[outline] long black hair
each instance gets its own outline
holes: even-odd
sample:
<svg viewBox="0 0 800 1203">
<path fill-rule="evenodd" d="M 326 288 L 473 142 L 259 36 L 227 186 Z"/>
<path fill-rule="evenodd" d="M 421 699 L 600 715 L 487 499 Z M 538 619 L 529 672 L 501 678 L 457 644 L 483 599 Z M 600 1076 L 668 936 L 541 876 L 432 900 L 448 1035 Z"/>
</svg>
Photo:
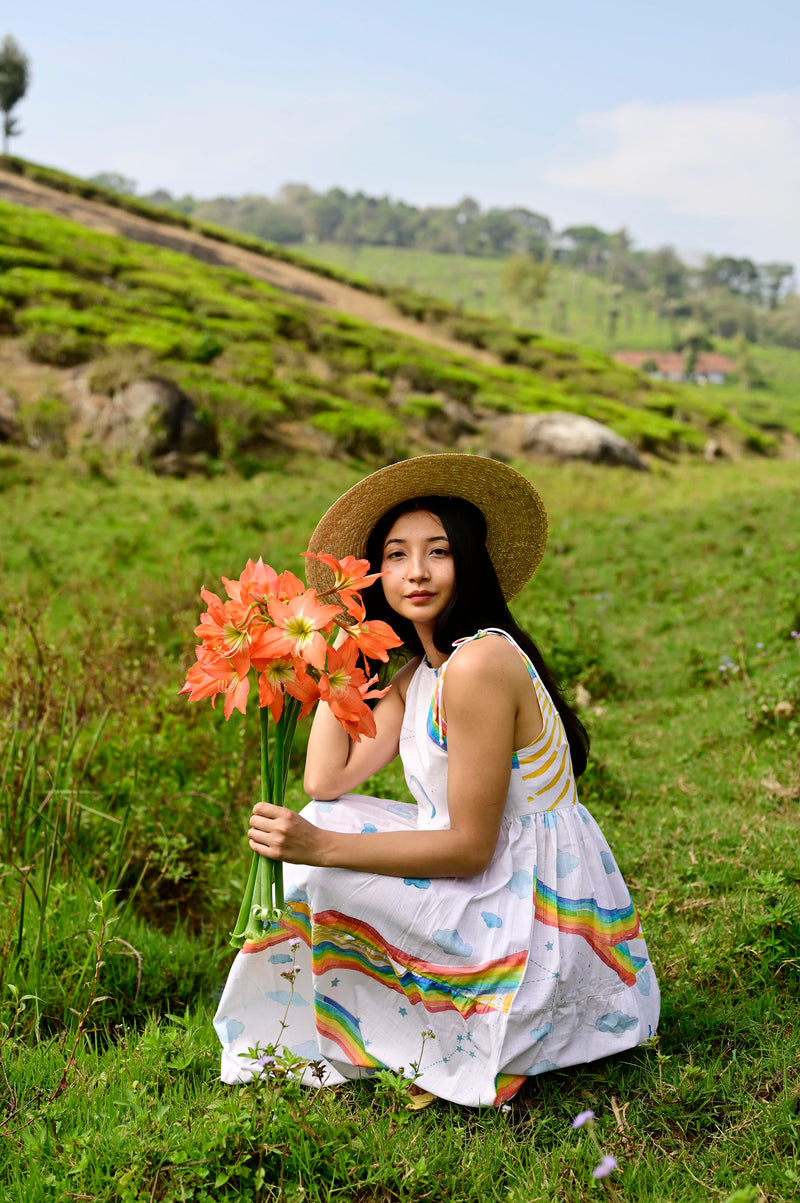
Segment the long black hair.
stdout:
<svg viewBox="0 0 800 1203">
<path fill-rule="evenodd" d="M 511 635 L 530 659 L 549 694 L 562 720 L 568 740 L 575 776 L 582 775 L 588 759 L 589 737 L 582 723 L 565 699 L 558 683 L 530 636 L 520 628 L 510 613 L 486 547 L 486 521 L 480 509 L 466 500 L 455 497 L 427 496 L 398 504 L 376 523 L 367 541 L 367 555 L 373 572 L 381 571 L 384 543 L 390 529 L 401 515 L 414 511 L 429 511 L 440 520 L 448 538 L 455 569 L 455 585 L 451 599 L 437 620 L 433 636 L 434 645 L 444 655 L 450 655 L 456 640 L 490 627 L 499 628 Z M 379 580 L 364 594 L 368 617 L 389 622 L 409 650 L 422 655 L 424 650 L 412 622 L 393 611 L 386 600 Z"/>
</svg>

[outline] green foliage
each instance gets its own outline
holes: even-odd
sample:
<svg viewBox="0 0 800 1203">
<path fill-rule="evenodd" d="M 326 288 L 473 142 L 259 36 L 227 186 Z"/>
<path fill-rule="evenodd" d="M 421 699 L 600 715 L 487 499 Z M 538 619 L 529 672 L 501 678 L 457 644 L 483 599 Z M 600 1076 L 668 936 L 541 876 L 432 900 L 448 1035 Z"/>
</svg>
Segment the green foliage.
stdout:
<svg viewBox="0 0 800 1203">
<path fill-rule="evenodd" d="M 96 344 L 89 335 L 68 326 L 47 326 L 31 328 L 23 341 L 25 351 L 32 361 L 59 367 L 69 367 L 84 363 L 91 359 L 96 350 Z"/>
<path fill-rule="evenodd" d="M 72 417 L 71 408 L 59 393 L 52 391 L 45 391 L 35 401 L 23 404 L 20 408 L 19 419 L 30 446 L 45 449 L 58 457 L 66 456 L 68 447 L 67 436 Z"/>
<path fill-rule="evenodd" d="M 360 409 L 342 402 L 336 409 L 316 415 L 312 420 L 313 427 L 332 437 L 340 453 L 362 459 L 368 459 L 374 457 L 401 458 L 403 453 L 403 426 L 389 414 L 366 408 Z"/>
<path fill-rule="evenodd" d="M 23 450 L 0 459 L 4 527 L 0 550 L 0 836 L 2 840 L 0 1058 L 4 1071 L 0 1184 L 8 1203 L 37 1203 L 74 1196 L 104 1200 L 346 1199 L 580 1203 L 590 1196 L 594 1154 L 569 1126 L 576 1112 L 592 1108 L 603 1148 L 618 1159 L 617 1190 L 640 1203 L 730 1197 L 750 1186 L 765 1198 L 792 1199 L 800 1176 L 795 1046 L 800 952 L 797 719 L 800 696 L 800 581 L 795 533 L 785 520 L 797 500 L 793 463 L 685 464 L 626 477 L 587 466 L 538 465 L 534 475 L 551 517 L 549 553 L 513 608 L 574 696 L 579 685 L 594 752 L 579 789 L 610 841 L 635 898 L 663 990 L 662 1034 L 651 1048 L 534 1078 L 507 1111 L 470 1112 L 440 1102 L 416 1114 L 404 1109 L 405 1080 L 392 1075 L 317 1094 L 278 1072 L 236 1090 L 217 1082 L 217 1043 L 210 1023 L 249 857 L 243 830 L 258 778 L 257 723 L 191 708 L 175 694 L 191 658 L 199 586 L 237 573 L 251 554 L 302 574 L 301 552 L 319 514 L 361 473 L 317 458 L 280 475 L 164 481 L 122 465 L 101 481 L 72 461 L 50 462 Z M 394 763 L 365 785 L 365 792 L 403 797 L 402 771 Z M 292 806 L 301 806 L 302 730 L 288 787 Z"/>
<path fill-rule="evenodd" d="M 0 110 L 3 114 L 3 154 L 7 153 L 9 137 L 17 135 L 21 132 L 11 111 L 26 94 L 30 76 L 30 66 L 28 58 L 16 41 L 11 35 L 6 35 L 0 47 Z"/>
</svg>

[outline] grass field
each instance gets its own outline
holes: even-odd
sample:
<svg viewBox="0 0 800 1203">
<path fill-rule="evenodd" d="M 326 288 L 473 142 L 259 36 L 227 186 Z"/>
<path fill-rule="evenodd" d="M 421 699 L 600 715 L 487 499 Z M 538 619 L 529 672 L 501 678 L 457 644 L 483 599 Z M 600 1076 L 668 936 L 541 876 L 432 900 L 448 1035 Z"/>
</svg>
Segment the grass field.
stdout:
<svg viewBox="0 0 800 1203">
<path fill-rule="evenodd" d="M 232 954 L 227 946 L 249 857 L 242 837 L 258 774 L 257 723 L 192 707 L 176 694 L 192 656 L 200 586 L 237 573 L 250 555 L 301 573 L 300 553 L 319 513 L 361 474 L 359 466 L 297 461 L 291 475 L 268 471 L 250 479 L 158 480 L 132 468 L 105 469 L 5 449 L 0 460 L 0 623 L 5 651 L 0 678 L 0 901 L 2 1197 L 12 1203 L 67 1199 L 135 1203 L 156 1200 L 438 1200 L 524 1203 L 589 1200 L 610 1187 L 625 1201 L 788 1200 L 800 1195 L 800 1076 L 796 1040 L 800 1014 L 800 757 L 800 561 L 798 473 L 791 461 L 680 465 L 641 475 L 576 466 L 529 468 L 552 514 L 549 553 L 514 607 L 569 688 L 582 684 L 593 749 L 581 796 L 603 826 L 635 897 L 664 995 L 661 1033 L 654 1047 L 532 1080 L 508 1111 L 471 1112 L 441 1102 L 416 1115 L 403 1109 L 391 1077 L 316 1096 L 274 1081 L 232 1091 L 216 1082 L 216 1048 L 209 1017 Z M 598 1155 L 569 1121 L 585 1107 L 596 1111 L 598 1139 L 621 1167 L 603 1186 L 589 1176 Z M 401 773 L 391 765 L 364 789 L 403 797 Z M 302 733 L 289 792 L 299 806 Z"/>
</svg>

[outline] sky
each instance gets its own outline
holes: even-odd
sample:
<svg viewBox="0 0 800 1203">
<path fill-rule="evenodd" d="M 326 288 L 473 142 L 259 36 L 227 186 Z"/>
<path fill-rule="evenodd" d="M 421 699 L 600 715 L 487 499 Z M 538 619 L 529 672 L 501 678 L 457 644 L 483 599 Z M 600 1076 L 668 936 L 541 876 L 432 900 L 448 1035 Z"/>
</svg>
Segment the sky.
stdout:
<svg viewBox="0 0 800 1203">
<path fill-rule="evenodd" d="M 800 263 L 800 4 L 795 0 L 672 0 L 668 3 L 584 0 L 403 0 L 403 4 L 356 0 L 138 0 L 135 5 L 98 0 L 1 0 L 0 35 L 12 34 L 31 59 L 32 85 L 16 111 L 24 133 L 12 145 L 13 153 L 81 175 L 113 170 L 134 179 L 142 192 L 160 187 L 201 197 L 274 192 L 288 181 L 386 195 L 418 205 L 452 204 L 469 195 L 485 206 L 522 206 L 548 215 L 557 228 L 587 222 L 613 231 L 624 226 L 640 248 L 671 244 L 688 258 L 712 253 Z"/>
</svg>

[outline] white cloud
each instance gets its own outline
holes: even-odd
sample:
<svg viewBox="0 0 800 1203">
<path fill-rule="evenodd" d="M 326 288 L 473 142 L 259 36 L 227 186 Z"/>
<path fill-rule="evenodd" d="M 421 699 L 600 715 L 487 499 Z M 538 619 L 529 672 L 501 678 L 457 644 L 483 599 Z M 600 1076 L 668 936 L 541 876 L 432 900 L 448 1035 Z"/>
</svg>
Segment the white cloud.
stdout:
<svg viewBox="0 0 800 1203">
<path fill-rule="evenodd" d="M 784 92 L 725 100 L 657 105 L 634 101 L 609 111 L 588 113 L 579 118 L 579 128 L 591 145 L 582 161 L 551 163 L 544 174 L 548 182 L 561 188 L 652 203 L 675 217 L 718 223 L 721 229 L 743 241 L 739 253 L 773 254 L 796 258 L 800 249 L 797 226 L 800 195 L 800 93 Z"/>
</svg>

